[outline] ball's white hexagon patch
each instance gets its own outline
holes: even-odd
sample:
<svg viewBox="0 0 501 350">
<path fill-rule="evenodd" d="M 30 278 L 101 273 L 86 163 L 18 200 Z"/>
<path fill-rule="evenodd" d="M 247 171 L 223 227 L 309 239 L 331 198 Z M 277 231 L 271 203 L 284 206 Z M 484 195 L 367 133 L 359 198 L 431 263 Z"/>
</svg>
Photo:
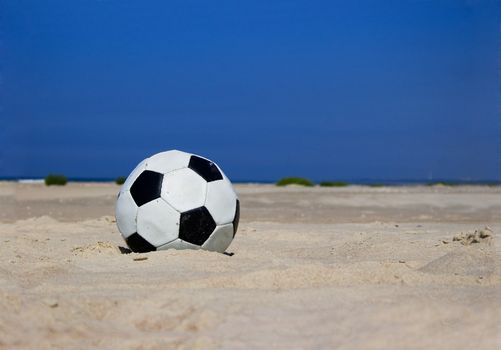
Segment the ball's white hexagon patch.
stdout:
<svg viewBox="0 0 501 350">
<path fill-rule="evenodd" d="M 137 231 L 136 222 L 137 212 L 138 208 L 133 199 L 129 191 L 120 192 L 116 203 L 115 211 L 115 215 L 118 228 L 123 237 L 126 238 Z"/>
<path fill-rule="evenodd" d="M 202 249 L 224 253 L 232 241 L 233 239 L 233 224 L 226 224 L 228 225 L 218 226 L 211 235 L 202 246 Z"/>
<path fill-rule="evenodd" d="M 157 250 L 178 249 L 176 250 L 191 249 L 200 249 L 200 246 L 195 245 L 184 241 L 180 239 L 177 239 L 173 241 L 159 247 L 158 246 Z"/>
<path fill-rule="evenodd" d="M 137 217 L 137 232 L 151 244 L 157 247 L 172 241 L 178 238 L 180 214 L 162 199 L 158 198 L 139 207 Z"/>
<path fill-rule="evenodd" d="M 217 225 L 222 225 L 231 223 L 234 218 L 236 207 L 236 202 L 237 196 L 229 180 L 224 179 L 222 180 L 214 181 L 207 184 L 207 195 L 205 205 L 215 221 Z"/>
<path fill-rule="evenodd" d="M 173 207 L 180 212 L 186 211 L 203 206 L 206 198 L 207 182 L 191 169 L 185 168 L 184 169 L 176 170 L 164 175 L 161 196 Z"/>
<path fill-rule="evenodd" d="M 130 190 L 131 187 L 134 182 L 141 173 L 145 170 L 147 159 L 141 161 L 134 169 L 127 178 L 123 185 L 122 184 L 121 191 L 124 192 Z"/>
<path fill-rule="evenodd" d="M 162 152 L 154 155 L 150 157 L 147 161 L 146 169 L 158 172 L 164 174 L 166 174 L 172 171 L 184 168 L 188 166 L 191 154 L 176 150 L 169 150 L 171 151 Z"/>
</svg>

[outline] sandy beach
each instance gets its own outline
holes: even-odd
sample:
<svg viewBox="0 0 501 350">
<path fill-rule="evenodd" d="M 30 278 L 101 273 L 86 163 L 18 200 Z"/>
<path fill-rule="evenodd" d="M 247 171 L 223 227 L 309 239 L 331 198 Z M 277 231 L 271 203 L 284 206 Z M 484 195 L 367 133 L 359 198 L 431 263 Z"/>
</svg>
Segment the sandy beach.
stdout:
<svg viewBox="0 0 501 350">
<path fill-rule="evenodd" d="M 143 254 L 124 254 L 119 247 L 124 247 L 114 219 L 114 203 L 119 188 L 116 184 L 93 183 L 71 183 L 63 187 L 1 182 L 0 188 L 0 349 L 379 349 L 501 349 L 501 187 L 475 186 L 446 186 L 311 188 L 290 187 L 278 188 L 272 185 L 235 185 L 241 201 L 241 218 L 239 230 L 226 255 L 202 251 L 166 251 Z"/>
</svg>

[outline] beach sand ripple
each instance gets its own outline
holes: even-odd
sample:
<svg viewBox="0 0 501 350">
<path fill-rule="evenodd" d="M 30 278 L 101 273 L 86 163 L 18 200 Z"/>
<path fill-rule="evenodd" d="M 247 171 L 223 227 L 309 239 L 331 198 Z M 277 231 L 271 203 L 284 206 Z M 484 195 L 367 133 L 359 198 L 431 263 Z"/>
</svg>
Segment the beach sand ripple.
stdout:
<svg viewBox="0 0 501 350">
<path fill-rule="evenodd" d="M 0 349 L 246 349 L 250 348 L 303 349 L 418 349 L 429 348 L 452 349 L 501 349 L 501 190 L 493 187 L 446 187 L 378 188 L 352 187 L 336 189 L 277 188 L 265 185 L 237 185 L 242 204 L 241 226 L 228 255 L 204 251 L 165 251 L 137 254 L 126 249 L 112 217 L 116 186 L 111 184 L 69 184 L 64 191 L 35 184 L 0 184 L 1 204 L 10 215 L 0 220 Z"/>
</svg>

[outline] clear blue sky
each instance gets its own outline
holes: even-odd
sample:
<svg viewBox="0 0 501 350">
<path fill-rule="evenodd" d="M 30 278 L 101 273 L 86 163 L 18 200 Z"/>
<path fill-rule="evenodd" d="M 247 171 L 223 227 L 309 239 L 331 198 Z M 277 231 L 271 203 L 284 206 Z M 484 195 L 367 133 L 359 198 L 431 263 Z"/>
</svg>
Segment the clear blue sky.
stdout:
<svg viewBox="0 0 501 350">
<path fill-rule="evenodd" d="M 501 119 L 499 115 L 499 10 L 498 1 L 424 1 L 129 1 L 125 0 L 45 1 L 0 0 L 1 84 L 0 176 L 42 176 L 55 171 L 74 177 L 112 177 L 128 174 L 135 164 L 152 153 L 175 148 L 205 155 L 219 163 L 232 180 L 273 180 L 286 175 L 299 175 L 319 179 L 426 179 L 432 174 L 434 178 L 501 180 Z"/>
</svg>

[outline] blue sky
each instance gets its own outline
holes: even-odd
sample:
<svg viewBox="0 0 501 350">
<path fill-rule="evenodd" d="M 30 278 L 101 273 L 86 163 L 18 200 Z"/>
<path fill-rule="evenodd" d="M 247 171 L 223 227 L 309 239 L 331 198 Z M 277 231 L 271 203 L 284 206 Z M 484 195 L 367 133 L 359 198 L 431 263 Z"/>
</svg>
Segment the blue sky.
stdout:
<svg viewBox="0 0 501 350">
<path fill-rule="evenodd" d="M 52 171 L 75 177 L 113 177 L 127 174 L 141 159 L 159 151 L 176 148 L 212 158 L 235 180 L 272 180 L 291 174 L 317 179 L 433 179 L 501 179 L 501 120 L 499 116 L 499 6 L 496 1 L 188 1 L 21 1 L 0 0 L 1 86 L 0 176 L 43 176 Z"/>
</svg>

